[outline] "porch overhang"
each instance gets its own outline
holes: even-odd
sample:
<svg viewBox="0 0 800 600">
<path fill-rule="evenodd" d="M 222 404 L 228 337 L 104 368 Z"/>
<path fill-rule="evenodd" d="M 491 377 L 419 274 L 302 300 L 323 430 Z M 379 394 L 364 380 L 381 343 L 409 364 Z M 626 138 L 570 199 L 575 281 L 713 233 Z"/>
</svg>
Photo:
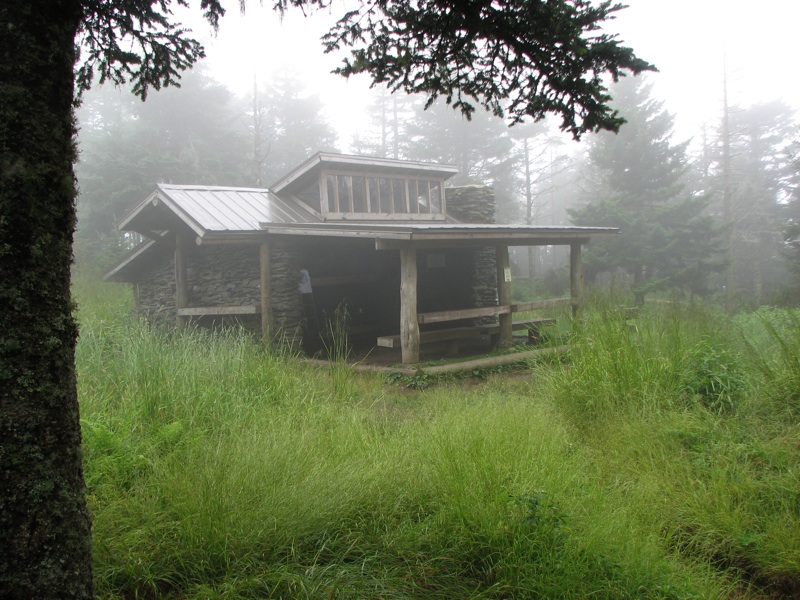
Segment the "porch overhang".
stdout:
<svg viewBox="0 0 800 600">
<path fill-rule="evenodd" d="M 619 235 L 619 228 L 601 227 L 535 227 L 518 225 L 422 223 L 399 224 L 389 223 L 340 223 L 318 223 L 298 225 L 288 224 L 262 224 L 264 231 L 271 235 L 305 236 L 374 239 L 376 250 L 389 250 L 407 247 L 426 248 L 449 247 L 525 246 L 586 244 L 593 238 Z"/>
<path fill-rule="evenodd" d="M 498 307 L 488 307 L 499 318 L 499 343 L 506 346 L 512 343 L 514 306 L 511 303 L 511 272 L 508 249 L 512 246 L 567 245 L 570 249 L 570 297 L 567 302 L 572 306 L 573 317 L 578 315 L 583 291 L 583 272 L 580 249 L 593 238 L 619 235 L 619 229 L 603 227 L 533 227 L 517 225 L 417 223 L 339 223 L 287 224 L 261 224 L 268 237 L 284 236 L 350 240 L 373 240 L 376 250 L 398 250 L 400 257 L 400 342 L 403 364 L 419 363 L 420 349 L 420 316 L 417 310 L 417 262 L 418 250 L 434 248 L 468 248 L 495 247 Z M 449 311 L 441 320 L 458 320 L 472 316 L 473 310 Z"/>
</svg>

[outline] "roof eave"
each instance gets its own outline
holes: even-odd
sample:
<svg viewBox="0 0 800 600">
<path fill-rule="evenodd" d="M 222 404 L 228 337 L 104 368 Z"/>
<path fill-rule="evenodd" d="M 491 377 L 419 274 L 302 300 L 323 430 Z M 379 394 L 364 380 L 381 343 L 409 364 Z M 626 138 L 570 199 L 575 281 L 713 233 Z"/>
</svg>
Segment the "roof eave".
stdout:
<svg viewBox="0 0 800 600">
<path fill-rule="evenodd" d="M 433 247 L 473 245 L 478 246 L 506 245 L 511 246 L 585 244 L 595 237 L 617 236 L 620 229 L 611 228 L 569 227 L 565 228 L 547 227 L 526 227 L 497 225 L 405 224 L 337 223 L 328 222 L 320 224 L 288 225 L 262 224 L 265 231 L 272 235 L 360 238 L 374 239 L 378 249 L 387 249 L 410 245 Z"/>
<path fill-rule="evenodd" d="M 102 277 L 103 281 L 129 281 L 119 276 L 132 264 L 138 261 L 140 257 L 150 251 L 156 244 L 158 240 L 151 239 L 142 243 L 131 251 L 127 256 Z"/>
<path fill-rule="evenodd" d="M 168 193 L 160 186 L 163 184 L 157 184 L 157 189 L 152 193 L 130 213 L 118 223 L 117 228 L 120 231 L 130 231 L 147 235 L 151 230 L 151 228 L 136 225 L 136 220 L 140 217 L 148 210 L 152 210 L 162 202 L 169 209 L 201 238 L 206 234 L 206 230 L 185 211 L 179 205 L 172 201 Z"/>
</svg>

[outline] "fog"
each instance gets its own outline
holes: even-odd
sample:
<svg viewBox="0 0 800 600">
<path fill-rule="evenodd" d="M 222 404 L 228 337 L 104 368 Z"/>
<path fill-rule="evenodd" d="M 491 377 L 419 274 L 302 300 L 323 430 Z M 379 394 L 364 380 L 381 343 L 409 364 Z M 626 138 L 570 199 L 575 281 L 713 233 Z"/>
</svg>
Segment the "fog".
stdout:
<svg viewBox="0 0 800 600">
<path fill-rule="evenodd" d="M 754 305 L 800 296 L 796 263 L 800 236 L 789 227 L 800 222 L 800 188 L 795 157 L 800 150 L 797 125 L 800 99 L 794 62 L 794 26 L 800 22 L 800 1 L 764 0 L 757 5 L 739 0 L 632 0 L 607 23 L 607 30 L 659 70 L 630 85 L 630 77 L 612 88 L 617 110 L 636 127 L 624 127 L 618 136 L 586 135 L 580 145 L 553 126 L 525 125 L 509 129 L 504 122 L 478 113 L 470 123 L 445 106 L 425 110 L 402 94 L 394 100 L 371 89 L 366 75 L 346 80 L 332 73 L 344 55 L 323 55 L 320 38 L 329 28 L 333 15 L 324 11 L 307 16 L 294 9 L 282 20 L 272 10 L 252 1 L 243 16 L 233 1 L 215 36 L 194 7 L 177 15 L 206 46 L 207 58 L 184 81 L 184 87 L 152 93 L 144 106 L 122 92 L 93 90 L 82 109 L 78 254 L 92 253 L 114 258 L 130 243 L 113 236 L 113 223 L 145 198 L 157 182 L 263 187 L 320 149 L 453 164 L 460 170 L 451 184 L 480 183 L 494 187 L 498 221 L 534 225 L 599 225 L 621 227 L 624 237 L 638 228 L 636 243 L 624 251 L 593 246 L 588 252 L 587 273 L 621 272 L 650 292 L 677 288 L 688 294 L 736 294 L 742 303 Z M 565 255 L 546 250 L 533 257 L 532 275 L 557 287 Z M 389 141 L 375 122 L 381 103 L 400 103 Z M 725 79 L 727 83 L 729 133 L 725 147 L 721 128 Z M 724 278 L 725 262 L 735 265 L 735 277 Z M 629 217 L 644 213 L 652 220 L 643 223 Z M 734 233 L 723 240 L 723 229 Z"/>
<path fill-rule="evenodd" d="M 701 124 L 719 119 L 721 113 L 724 63 L 727 62 L 729 97 L 730 104 L 744 105 L 781 99 L 800 111 L 800 84 L 797 79 L 796 50 L 796 27 L 800 20 L 800 3 L 795 0 L 766 0 L 756 3 L 745 0 L 629 0 L 606 29 L 660 70 L 652 76 L 656 93 L 676 116 L 676 131 L 682 137 L 694 136 Z M 338 65 L 341 56 L 323 55 L 319 39 L 331 21 L 331 14 L 324 12 L 305 17 L 298 11 L 290 11 L 282 22 L 272 10 L 250 1 L 244 15 L 239 14 L 237 3 L 232 3 L 217 36 L 210 35 L 208 26 L 197 19 L 196 10 L 187 15 L 196 33 L 205 40 L 207 55 L 206 64 L 215 78 L 241 94 L 252 88 L 254 74 L 262 81 L 267 81 L 273 72 L 286 68 L 296 74 L 309 88 L 321 94 L 334 125 L 346 135 L 358 129 L 358 116 L 365 105 L 369 82 L 366 77 L 357 77 L 347 81 L 329 72 Z"/>
</svg>

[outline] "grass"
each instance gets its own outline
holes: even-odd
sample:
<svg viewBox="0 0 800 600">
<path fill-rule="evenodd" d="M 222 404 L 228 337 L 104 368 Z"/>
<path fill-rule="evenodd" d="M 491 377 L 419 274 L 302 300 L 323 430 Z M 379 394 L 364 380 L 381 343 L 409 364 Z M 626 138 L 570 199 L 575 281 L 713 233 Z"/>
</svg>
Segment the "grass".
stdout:
<svg viewBox="0 0 800 600">
<path fill-rule="evenodd" d="M 482 380 L 441 379 L 415 390 L 372 375 L 306 365 L 291 356 L 268 352 L 246 334 L 169 333 L 153 331 L 133 317 L 125 289 L 77 282 L 82 331 L 77 355 L 89 500 L 94 522 L 96 584 L 101 598 L 633 598 L 792 598 L 800 581 L 800 435 L 792 384 L 800 351 L 796 314 L 779 310 L 740 316 L 732 323 L 701 307 L 648 309 L 639 314 L 636 333 L 623 325 L 611 306 L 597 297 L 574 341 L 577 349 L 566 359 L 531 365 L 524 372 L 483 374 Z"/>
</svg>

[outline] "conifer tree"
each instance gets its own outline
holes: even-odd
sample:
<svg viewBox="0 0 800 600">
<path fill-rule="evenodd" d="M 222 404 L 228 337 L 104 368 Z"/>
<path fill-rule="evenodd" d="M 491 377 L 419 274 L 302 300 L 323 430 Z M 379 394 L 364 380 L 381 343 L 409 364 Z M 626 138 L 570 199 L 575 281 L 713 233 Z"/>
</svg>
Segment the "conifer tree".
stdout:
<svg viewBox="0 0 800 600">
<path fill-rule="evenodd" d="M 417 101 L 415 116 L 406 125 L 408 159 L 453 164 L 458 168 L 459 173 L 448 182 L 453 185 L 478 184 L 491 185 L 494 189 L 498 210 L 504 210 L 513 200 L 515 184 L 513 166 L 516 158 L 512 152 L 512 142 L 509 129 L 501 119 L 484 110 L 475 111 L 470 119 L 453 111 L 441 101 L 425 109 L 422 101 Z"/>
<path fill-rule="evenodd" d="M 587 275 L 621 271 L 629 276 L 638 302 L 643 301 L 645 294 L 658 289 L 680 288 L 691 293 L 705 293 L 707 276 L 723 266 L 717 256 L 718 235 L 711 217 L 706 214 L 707 199 L 693 195 L 686 189 L 685 176 L 688 166 L 685 143 L 672 143 L 673 117 L 663 108 L 663 104 L 651 97 L 651 86 L 639 77 L 620 81 L 613 89 L 614 105 L 627 121 L 616 135 L 600 133 L 592 141 L 589 151 L 590 194 L 582 207 L 569 211 L 576 225 L 613 226 L 621 228 L 620 238 L 599 241 L 589 246 L 585 259 Z"/>
<path fill-rule="evenodd" d="M 172 87 L 150 97 L 147 102 L 138 102 L 126 89 L 122 93 L 103 87 L 88 92 L 78 115 L 80 129 L 78 138 L 80 155 L 76 170 L 80 183 L 78 202 L 78 230 L 76 234 L 76 256 L 79 261 L 92 260 L 106 266 L 129 248 L 125 238 L 119 238 L 114 225 L 148 195 L 156 183 L 215 185 L 248 185 L 246 133 L 232 92 L 200 70 L 186 74 L 179 89 Z M 116 117 L 105 122 L 92 118 L 100 111 L 112 112 Z"/>
<path fill-rule="evenodd" d="M 783 235 L 785 247 L 784 252 L 788 267 L 793 277 L 790 288 L 792 292 L 792 301 L 796 304 L 800 304 L 800 140 L 794 142 L 789 151 L 790 161 L 788 184 L 788 195 L 785 207 L 786 219 L 783 231 Z"/>
<path fill-rule="evenodd" d="M 779 293 L 785 284 L 788 274 L 783 252 L 787 205 L 792 195 L 797 173 L 791 150 L 791 144 L 800 131 L 791 108 L 780 100 L 746 107 L 730 106 L 728 128 L 723 128 L 719 135 L 728 137 L 719 145 L 728 144 L 728 152 L 717 152 L 710 177 L 710 186 L 717 200 L 722 200 L 726 189 L 729 197 L 729 219 L 731 251 L 732 282 L 734 289 L 734 303 L 762 304 Z M 723 213 L 723 207 L 719 205 L 718 212 Z"/>
<path fill-rule="evenodd" d="M 261 160 L 261 177 L 263 186 L 267 187 L 294 167 L 300 164 L 316 151 L 332 151 L 336 149 L 337 137 L 335 130 L 328 124 L 323 113 L 324 106 L 319 96 L 304 89 L 300 80 L 290 73 L 283 71 L 274 74 L 269 80 L 261 85 L 258 94 L 260 122 L 258 124 L 262 147 Z M 256 130 L 251 128 L 251 132 L 255 136 Z"/>
<path fill-rule="evenodd" d="M 385 86 L 375 86 L 370 95 L 370 101 L 366 108 L 366 117 L 358 125 L 358 129 L 351 142 L 351 148 L 356 153 L 384 158 L 399 159 L 407 158 L 408 154 L 409 137 L 406 129 L 415 116 L 415 100 L 413 96 L 390 92 Z"/>
</svg>

